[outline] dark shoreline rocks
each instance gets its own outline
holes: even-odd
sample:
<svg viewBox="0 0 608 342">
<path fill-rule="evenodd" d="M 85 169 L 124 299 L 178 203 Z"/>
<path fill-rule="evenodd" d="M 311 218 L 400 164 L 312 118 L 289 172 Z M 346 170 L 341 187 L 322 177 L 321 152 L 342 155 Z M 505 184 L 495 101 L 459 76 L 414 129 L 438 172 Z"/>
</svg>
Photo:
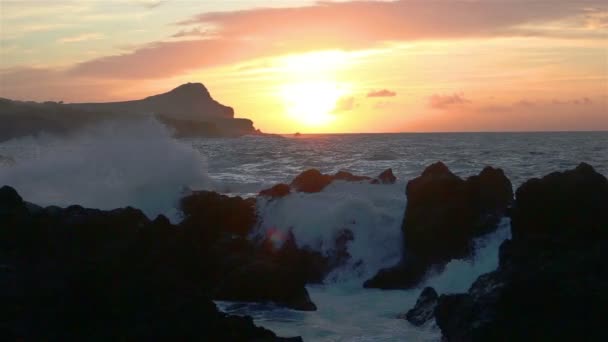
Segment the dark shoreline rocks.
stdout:
<svg viewBox="0 0 608 342">
<path fill-rule="evenodd" d="M 355 175 L 346 171 L 338 171 L 335 175 L 325 174 L 316 169 L 308 169 L 296 176 L 289 185 L 281 183 L 270 188 L 260 191 L 259 195 L 271 198 L 280 198 L 286 196 L 293 191 L 297 192 L 312 193 L 317 193 L 322 191 L 334 181 L 359 182 L 368 182 L 371 184 L 394 184 L 397 179 L 390 168 L 384 171 L 375 178 L 364 176 Z"/>
<path fill-rule="evenodd" d="M 406 314 L 398 317 L 399 318 L 403 318 L 411 323 L 416 326 L 421 326 L 425 323 L 433 318 L 438 301 L 438 294 L 434 289 L 430 287 L 424 288 L 417 301 L 414 308 L 410 309 Z"/>
<path fill-rule="evenodd" d="M 464 180 L 453 174 L 443 163 L 439 162 L 428 166 L 420 176 L 408 182 L 406 189 L 407 201 L 402 229 L 404 254 L 401 262 L 396 266 L 378 271 L 377 275 L 364 283 L 364 287 L 387 289 L 410 288 L 417 286 L 431 268 L 441 268 L 451 260 L 469 257 L 473 251 L 472 244 L 474 238 L 494 230 L 512 202 L 513 194 L 511 183 L 501 170 L 490 167 L 484 168 L 479 175 L 472 176 Z"/>
<path fill-rule="evenodd" d="M 12 187 L 0 187 L 0 298 L 4 308 L 0 329 L 9 340 L 146 340 L 283 341 L 269 330 L 255 326 L 251 318 L 226 315 L 218 310 L 212 300 L 219 281 L 215 272 L 229 265 L 228 256 L 215 253 L 230 244 L 242 244 L 234 249 L 236 256 L 253 247 L 242 237 L 252 217 L 247 211 L 248 202 L 215 194 L 197 194 L 183 201 L 188 211 L 183 226 L 174 226 L 163 215 L 151 221 L 139 209 L 127 208 L 105 211 L 74 206 L 65 208 L 53 207 L 42 208 L 25 202 Z M 302 298 L 298 306 L 312 305 L 303 283 L 284 276 L 283 284 L 293 284 L 290 295 Z M 277 278 L 254 279 L 250 282 L 273 281 Z M 249 298 L 253 300 L 272 300 L 276 298 Z M 268 274 L 275 276 L 275 269 Z"/>
<path fill-rule="evenodd" d="M 503 242 L 499 251 L 499 265 L 497 270 L 480 276 L 472 285 L 467 293 L 440 295 L 434 317 L 446 341 L 452 342 L 505 340 L 510 341 L 606 341 L 608 337 L 604 318 L 608 316 L 608 218 L 608 179 L 594 170 L 590 165 L 582 163 L 573 170 L 553 173 L 539 179 L 528 180 L 516 191 L 516 200 L 511 211 L 512 221 L 512 238 Z"/>
</svg>

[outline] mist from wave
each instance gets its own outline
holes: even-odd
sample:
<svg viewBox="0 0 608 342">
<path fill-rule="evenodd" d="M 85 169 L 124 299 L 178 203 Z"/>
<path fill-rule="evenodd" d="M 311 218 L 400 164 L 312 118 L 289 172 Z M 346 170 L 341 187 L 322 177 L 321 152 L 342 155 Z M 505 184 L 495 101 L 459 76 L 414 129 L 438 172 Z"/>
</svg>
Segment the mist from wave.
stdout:
<svg viewBox="0 0 608 342">
<path fill-rule="evenodd" d="M 42 206 L 53 205 L 65 206 L 76 204 L 91 208 L 110 209 L 127 206 L 139 208 L 151 218 L 163 213 L 175 221 L 179 219 L 176 207 L 179 199 L 188 188 L 205 188 L 210 186 L 211 181 L 206 172 L 206 159 L 190 145 L 173 139 L 170 132 L 161 124 L 152 118 L 138 118 L 103 122 L 68 136 L 44 134 L 11 140 L 0 145 L 0 154 L 9 156 L 13 162 L 0 168 L 0 183 L 14 186 L 25 199 Z"/>
</svg>

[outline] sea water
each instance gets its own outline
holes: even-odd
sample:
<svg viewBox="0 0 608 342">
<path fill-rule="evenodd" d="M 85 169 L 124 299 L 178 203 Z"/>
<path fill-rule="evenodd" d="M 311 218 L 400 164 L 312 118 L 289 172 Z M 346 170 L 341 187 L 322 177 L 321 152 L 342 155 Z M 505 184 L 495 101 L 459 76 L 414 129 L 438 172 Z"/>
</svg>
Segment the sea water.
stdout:
<svg viewBox="0 0 608 342">
<path fill-rule="evenodd" d="M 479 275 L 496 268 L 498 245 L 509 236 L 509 220 L 503 220 L 496 232 L 476 240 L 476 253 L 471 259 L 451 261 L 444 270 L 431 275 L 416 289 L 386 291 L 362 288 L 362 283 L 381 268 L 393 265 L 401 254 L 401 224 L 406 203 L 405 184 L 432 163 L 441 160 L 457 175 L 464 177 L 476 174 L 486 165 L 502 168 L 517 188 L 527 179 L 575 167 L 580 161 L 588 162 L 604 175 L 608 174 L 608 132 L 365 134 L 282 136 L 251 136 L 228 139 L 201 139 L 175 140 L 163 126 L 151 119 L 142 121 L 114 122 L 105 123 L 68 136 L 42 135 L 11 140 L 0 144 L 0 154 L 16 162 L 0 164 L 0 184 L 13 185 L 26 200 L 43 205 L 55 204 L 64 206 L 74 204 L 106 209 L 131 205 L 142 209 L 150 218 L 163 213 L 178 222 L 177 200 L 191 189 L 209 189 L 232 195 L 250 196 L 277 183 L 289 183 L 299 172 L 316 167 L 326 174 L 344 170 L 360 175 L 375 176 L 390 167 L 398 178 L 396 185 L 335 182 L 318 194 L 293 193 L 280 200 L 257 199 L 258 230 L 276 229 L 293 232 L 299 243 L 326 253 L 336 234 L 345 229 L 351 230 L 355 238 L 347 245 L 352 261 L 330 274 L 323 285 L 307 287 L 318 309 L 313 312 L 300 312 L 267 305 L 218 302 L 221 309 L 231 313 L 252 315 L 257 324 L 271 329 L 283 336 L 302 336 L 307 341 L 437 341 L 441 336 L 433 321 L 420 328 L 395 317 L 412 307 L 424 286 L 434 286 L 439 293 L 464 292 Z"/>
</svg>

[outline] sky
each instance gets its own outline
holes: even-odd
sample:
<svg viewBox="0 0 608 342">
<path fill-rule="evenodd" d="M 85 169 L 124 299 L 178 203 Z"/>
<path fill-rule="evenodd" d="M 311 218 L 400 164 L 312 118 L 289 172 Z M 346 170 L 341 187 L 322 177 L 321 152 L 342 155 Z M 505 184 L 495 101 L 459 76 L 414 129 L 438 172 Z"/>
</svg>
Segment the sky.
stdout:
<svg viewBox="0 0 608 342">
<path fill-rule="evenodd" d="M 608 130 L 608 2 L 601 0 L 431 0 L 367 1 L 243 0 L 84 0 L 0 0 L 0 97 L 22 100 L 80 102 L 99 102 L 137 99 L 170 90 L 185 82 L 202 82 L 219 102 L 235 107 L 236 117 L 250 117 L 263 132 L 280 133 L 431 132 L 442 131 L 525 131 Z"/>
</svg>

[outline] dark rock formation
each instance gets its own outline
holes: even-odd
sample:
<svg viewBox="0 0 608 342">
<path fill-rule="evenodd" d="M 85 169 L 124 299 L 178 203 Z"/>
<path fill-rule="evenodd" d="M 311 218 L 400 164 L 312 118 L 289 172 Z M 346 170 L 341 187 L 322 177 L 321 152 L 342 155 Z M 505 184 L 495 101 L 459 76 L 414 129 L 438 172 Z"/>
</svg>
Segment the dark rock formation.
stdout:
<svg viewBox="0 0 608 342">
<path fill-rule="evenodd" d="M 218 239 L 220 234 L 230 233 L 242 237 L 246 237 L 251 231 L 256 222 L 255 198 L 244 199 L 239 197 L 231 197 L 208 191 L 197 191 L 181 199 L 180 203 L 180 207 L 184 216 L 180 225 L 186 229 L 194 230 L 205 234 L 206 236 L 200 236 L 201 240 L 212 242 Z"/>
<path fill-rule="evenodd" d="M 333 181 L 333 177 L 329 175 L 322 174 L 319 170 L 315 169 L 310 169 L 303 172 L 294 178 L 291 185 L 296 191 L 303 192 L 313 193 L 322 191 L 323 189 Z"/>
<path fill-rule="evenodd" d="M 273 198 L 279 198 L 287 196 L 291 192 L 291 188 L 286 184 L 281 183 L 276 185 L 271 188 L 260 191 L 259 195 L 263 196 L 267 196 Z"/>
<path fill-rule="evenodd" d="M 504 215 L 513 197 L 512 187 L 502 170 L 489 167 L 484 168 L 479 175 L 464 180 L 453 174 L 443 163 L 439 162 L 426 168 L 421 176 L 409 181 L 406 188 L 407 204 L 402 228 L 404 240 L 404 256 L 402 262 L 394 267 L 382 270 L 374 277 L 365 283 L 364 287 L 385 288 L 409 288 L 417 285 L 431 267 L 442 267 L 451 260 L 469 257 L 472 252 L 472 239 L 480 235 L 492 231 Z"/>
<path fill-rule="evenodd" d="M 397 178 L 396 177 L 393 173 L 392 169 L 390 168 L 380 173 L 380 174 L 373 182 L 377 183 L 388 184 L 393 184 L 395 183 Z"/>
<path fill-rule="evenodd" d="M 346 171 L 339 171 L 333 176 L 333 180 L 341 180 L 351 182 L 368 181 L 372 178 L 365 176 L 358 176 Z"/>
<path fill-rule="evenodd" d="M 197 259 L 204 261 L 204 268 L 201 272 L 207 275 L 211 286 L 211 296 L 215 299 L 258 302 L 271 301 L 298 310 L 316 310 L 315 305 L 311 302 L 305 286 L 308 278 L 304 275 L 305 271 L 296 266 L 292 260 L 283 258 L 279 253 L 269 253 L 263 248 L 264 243 L 258 243 L 248 239 L 257 221 L 255 199 L 243 199 L 239 197 L 229 197 L 212 192 L 200 191 L 183 198 L 180 205 L 185 216 L 180 225 L 186 236 L 196 247 Z"/>
<path fill-rule="evenodd" d="M 573 235 L 573 237 L 579 236 L 582 229 L 590 235 L 604 234 L 608 220 L 608 203 L 606 197 L 608 190 L 608 182 L 604 176 L 598 173 L 588 164 L 582 163 L 573 170 L 552 173 L 540 179 L 531 179 L 518 188 L 516 193 L 517 201 L 511 213 L 513 239 L 551 236 L 556 233 Z"/>
<path fill-rule="evenodd" d="M 151 222 L 141 211 L 131 208 L 104 211 L 72 206 L 64 209 L 56 207 L 41 208 L 25 203 L 13 188 L 3 187 L 0 191 L 0 299 L 3 310 L 0 330 L 5 340 L 139 340 L 281 341 L 271 331 L 255 326 L 250 317 L 229 316 L 219 312 L 209 296 L 210 283 L 205 273 L 205 261 L 196 258 L 197 252 L 188 235 L 161 216 Z"/>
<path fill-rule="evenodd" d="M 447 341 L 492 341 L 496 340 L 519 341 L 606 341 L 608 337 L 604 319 L 608 314 L 608 227 L 608 180 L 587 164 L 582 164 L 573 170 L 549 174 L 541 179 L 532 179 L 523 184 L 518 190 L 512 213 L 512 239 L 502 243 L 499 253 L 500 262 L 497 270 L 479 277 L 466 294 L 449 295 L 440 297 L 435 316 L 438 325 Z"/>
<path fill-rule="evenodd" d="M 396 177 L 392 174 L 392 169 L 388 169 L 383 172 L 375 179 L 365 176 L 358 176 L 346 171 L 339 171 L 334 175 L 322 174 L 318 169 L 309 169 L 296 176 L 292 182 L 290 187 L 299 192 L 303 192 L 314 193 L 322 191 L 328 185 L 337 180 L 351 182 L 369 182 L 373 184 L 392 184 L 396 181 Z"/>
<path fill-rule="evenodd" d="M 430 287 L 426 287 L 422 292 L 417 301 L 414 308 L 410 309 L 404 316 L 400 316 L 399 318 L 404 318 L 411 323 L 416 326 L 420 326 L 433 318 L 434 318 L 435 309 L 437 305 L 438 298 L 438 294 L 434 289 Z"/>
</svg>

